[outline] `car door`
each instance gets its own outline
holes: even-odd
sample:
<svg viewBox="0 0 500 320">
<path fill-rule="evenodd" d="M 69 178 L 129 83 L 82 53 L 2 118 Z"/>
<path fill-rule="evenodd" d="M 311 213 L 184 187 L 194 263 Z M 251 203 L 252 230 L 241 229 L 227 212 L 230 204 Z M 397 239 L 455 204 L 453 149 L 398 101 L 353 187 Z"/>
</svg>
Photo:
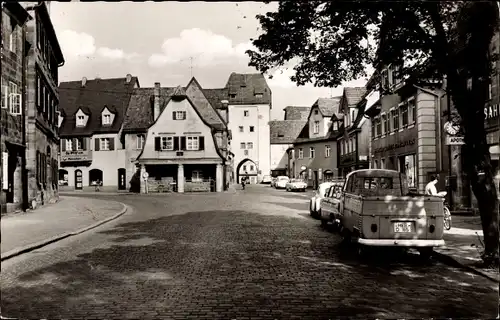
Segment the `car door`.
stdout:
<svg viewBox="0 0 500 320">
<path fill-rule="evenodd" d="M 331 185 L 326 191 L 321 201 L 321 214 L 323 219 L 326 220 L 329 218 L 331 211 L 331 191 L 333 187 Z"/>
</svg>

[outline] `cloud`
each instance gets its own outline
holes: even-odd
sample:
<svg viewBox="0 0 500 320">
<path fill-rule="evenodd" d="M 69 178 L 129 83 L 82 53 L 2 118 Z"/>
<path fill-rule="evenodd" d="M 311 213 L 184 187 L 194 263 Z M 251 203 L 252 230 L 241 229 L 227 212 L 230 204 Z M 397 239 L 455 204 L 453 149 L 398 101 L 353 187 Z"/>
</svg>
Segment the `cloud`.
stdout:
<svg viewBox="0 0 500 320">
<path fill-rule="evenodd" d="M 196 65 L 201 67 L 213 64 L 228 63 L 234 62 L 234 59 L 248 58 L 245 53 L 246 50 L 252 48 L 251 42 L 242 43 L 234 45 L 232 40 L 222 35 L 216 34 L 208 30 L 204 30 L 197 28 L 189 29 L 183 30 L 178 37 L 166 39 L 163 43 L 161 49 L 161 53 L 156 53 L 150 56 L 149 61 L 150 66 L 157 67 L 183 62 L 189 63 L 191 57 Z"/>
<path fill-rule="evenodd" d="M 92 57 L 93 58 L 97 57 L 115 60 L 131 60 L 140 57 L 140 55 L 136 53 L 127 53 L 120 49 L 114 49 L 106 47 L 101 47 L 97 48 L 95 45 L 95 40 L 93 36 L 83 32 L 79 33 L 72 30 L 65 30 L 58 36 L 61 48 L 65 57 L 70 58 Z"/>
</svg>

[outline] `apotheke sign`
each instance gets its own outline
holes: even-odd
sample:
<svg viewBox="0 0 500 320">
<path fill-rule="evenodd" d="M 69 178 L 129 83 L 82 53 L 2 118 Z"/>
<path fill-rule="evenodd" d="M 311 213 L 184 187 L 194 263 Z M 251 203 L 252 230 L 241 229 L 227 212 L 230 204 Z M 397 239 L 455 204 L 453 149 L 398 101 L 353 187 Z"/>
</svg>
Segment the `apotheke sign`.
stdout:
<svg viewBox="0 0 500 320">
<path fill-rule="evenodd" d="M 374 152 L 375 153 L 379 153 L 393 150 L 407 146 L 410 146 L 415 144 L 415 139 L 410 139 L 412 140 L 409 140 L 393 144 L 391 144 L 387 146 L 375 149 Z"/>
<path fill-rule="evenodd" d="M 452 136 L 448 135 L 447 137 L 446 135 L 446 145 L 463 145 L 465 144 L 464 137 L 462 136 Z"/>
</svg>

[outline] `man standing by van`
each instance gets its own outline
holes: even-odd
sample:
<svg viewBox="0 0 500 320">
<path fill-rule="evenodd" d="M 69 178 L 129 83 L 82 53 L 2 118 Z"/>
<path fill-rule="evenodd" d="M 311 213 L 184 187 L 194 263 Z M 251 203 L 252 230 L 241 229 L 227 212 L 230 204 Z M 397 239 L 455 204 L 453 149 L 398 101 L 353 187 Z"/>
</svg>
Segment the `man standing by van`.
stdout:
<svg viewBox="0 0 500 320">
<path fill-rule="evenodd" d="M 431 181 L 426 185 L 425 190 L 425 194 L 428 195 L 434 195 L 434 196 L 438 195 L 437 189 L 436 186 L 439 180 L 437 175 L 433 175 L 432 177 L 431 175 Z"/>
</svg>

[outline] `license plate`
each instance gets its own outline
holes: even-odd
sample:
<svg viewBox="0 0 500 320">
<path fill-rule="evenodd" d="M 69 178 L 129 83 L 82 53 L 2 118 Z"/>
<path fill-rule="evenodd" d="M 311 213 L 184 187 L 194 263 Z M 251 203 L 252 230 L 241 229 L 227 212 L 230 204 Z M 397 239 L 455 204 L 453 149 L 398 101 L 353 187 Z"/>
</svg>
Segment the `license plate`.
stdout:
<svg viewBox="0 0 500 320">
<path fill-rule="evenodd" d="M 412 222 L 395 222 L 397 223 L 393 223 L 393 229 L 395 233 L 411 233 L 412 231 Z"/>
</svg>

